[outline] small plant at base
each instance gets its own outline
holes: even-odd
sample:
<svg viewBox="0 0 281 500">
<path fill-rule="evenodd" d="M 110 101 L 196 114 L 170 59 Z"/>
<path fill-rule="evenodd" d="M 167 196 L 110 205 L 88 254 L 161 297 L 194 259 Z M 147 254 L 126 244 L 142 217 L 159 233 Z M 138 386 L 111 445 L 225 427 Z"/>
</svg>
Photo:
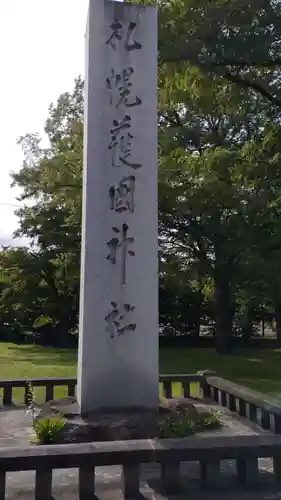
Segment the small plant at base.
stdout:
<svg viewBox="0 0 281 500">
<path fill-rule="evenodd" d="M 32 382 L 28 382 L 27 385 L 27 413 L 31 415 L 32 417 L 32 421 L 33 429 L 39 412 L 38 408 L 36 404 L 34 390 Z"/>
<path fill-rule="evenodd" d="M 65 421 L 61 415 L 57 415 L 48 417 L 43 417 L 39 418 L 40 410 L 36 403 L 35 398 L 34 390 L 32 382 L 28 382 L 27 385 L 27 413 L 32 416 L 32 424 L 33 430 L 36 436 L 36 442 L 42 444 L 50 444 L 54 442 L 57 436 L 62 429 L 65 425 Z"/>
<path fill-rule="evenodd" d="M 65 425 L 65 421 L 60 414 L 55 416 L 45 417 L 36 420 L 35 424 L 33 428 L 37 438 L 37 442 L 41 444 L 50 444 L 54 443 L 58 435 Z"/>
<path fill-rule="evenodd" d="M 221 413 L 217 411 L 213 411 L 213 409 L 208 416 L 205 416 L 202 423 L 203 423 L 205 429 L 214 429 L 219 428 L 222 426 L 221 419 Z"/>
<path fill-rule="evenodd" d="M 195 433 L 195 426 L 196 426 L 195 422 L 191 420 L 188 416 L 183 416 L 177 420 L 172 417 L 165 420 L 162 424 L 160 428 L 160 437 L 163 438 L 188 437 Z"/>
<path fill-rule="evenodd" d="M 160 438 L 188 437 L 198 433 L 213 429 L 217 429 L 222 426 L 221 421 L 221 414 L 218 412 L 212 411 L 209 413 L 203 415 L 197 420 L 192 419 L 190 415 L 189 415 L 181 411 L 169 417 L 161 424 L 160 429 Z"/>
</svg>

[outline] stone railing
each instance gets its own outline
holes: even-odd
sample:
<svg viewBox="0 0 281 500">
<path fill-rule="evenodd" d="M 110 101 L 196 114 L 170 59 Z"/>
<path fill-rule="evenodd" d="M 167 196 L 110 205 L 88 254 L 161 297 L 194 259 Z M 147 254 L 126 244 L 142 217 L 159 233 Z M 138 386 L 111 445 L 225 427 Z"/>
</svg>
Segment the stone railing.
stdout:
<svg viewBox="0 0 281 500">
<path fill-rule="evenodd" d="M 31 382 L 34 388 L 39 387 L 45 389 L 44 401 L 49 401 L 55 398 L 54 397 L 55 387 L 63 387 L 67 389 L 67 395 L 71 397 L 75 396 L 77 380 L 75 377 L 63 377 L 61 378 L 27 379 L 7 380 L 0 380 L 0 391 L 2 388 L 2 404 L 5 406 L 9 406 L 18 402 L 18 398 L 13 398 L 13 389 L 24 388 L 24 403 L 27 404 L 28 394 L 28 384 Z M 172 398 L 172 392 L 173 384 L 181 384 L 181 394 L 185 397 L 189 397 L 194 390 L 199 394 L 201 385 L 204 381 L 204 378 L 200 374 L 184 375 L 160 375 L 159 380 L 160 384 L 163 384 L 163 395 L 168 398 Z"/>
<path fill-rule="evenodd" d="M 247 418 L 254 423 L 259 425 L 266 430 L 270 430 L 276 434 L 281 434 L 281 405 L 275 400 L 264 394 L 248 389 L 247 387 L 241 386 L 224 379 L 205 372 L 203 386 L 204 397 L 210 398 L 223 407 L 227 407 L 230 411 L 235 412 L 241 416 Z"/>
<path fill-rule="evenodd" d="M 205 383 L 205 378 L 200 374 L 171 374 L 167 375 L 159 375 L 159 381 L 163 388 L 163 395 L 168 399 L 173 397 L 173 386 L 180 383 L 180 395 L 188 399 L 192 395 L 197 395 L 199 396 L 201 392 L 201 388 L 203 388 Z"/>
<path fill-rule="evenodd" d="M 70 444 L 22 448 L 18 449 L 12 448 L 0 449 L 0 499 L 5 498 L 6 472 L 31 470 L 36 472 L 35 500 L 46 500 L 52 498 L 52 478 L 54 469 L 79 468 L 79 500 L 87 500 L 93 497 L 95 488 L 95 477 L 94 468 L 98 466 L 121 465 L 123 470 L 123 494 L 125 499 L 137 498 L 140 486 L 140 463 L 161 463 L 161 487 L 170 493 L 179 491 L 182 486 L 182 477 L 180 471 L 181 462 L 198 462 L 200 467 L 200 481 L 201 485 L 216 486 L 220 483 L 222 474 L 221 461 L 226 460 L 236 461 L 236 477 L 239 485 L 255 484 L 261 480 L 258 464 L 258 458 L 273 458 L 273 477 L 281 483 L 281 436 L 265 433 L 261 435 L 222 437 L 192 437 L 184 439 L 146 440 L 135 441 L 77 444 Z M 161 392 L 168 398 L 181 394 L 186 397 L 195 395 L 207 398 L 270 430 L 277 434 L 281 433 L 281 407 L 273 400 L 266 396 L 218 377 L 214 373 L 206 371 L 190 375 L 160 375 Z M 76 378 L 67 378 L 24 379 L 0 381 L 0 388 L 3 392 L 3 405 L 10 405 L 17 402 L 17 393 L 13 394 L 13 389 L 23 388 L 25 403 L 28 395 L 28 383 L 32 382 L 34 387 L 45 388 L 44 400 L 52 400 L 56 387 L 66 387 L 68 396 L 75 396 Z"/>
<path fill-rule="evenodd" d="M 87 500 L 94 497 L 95 489 L 95 467 L 104 466 L 120 465 L 123 471 L 122 478 L 122 489 L 124 499 L 132 499 L 139 498 L 140 482 L 140 464 L 146 463 L 159 463 L 161 467 L 161 487 L 167 493 L 176 493 L 182 489 L 183 483 L 180 468 L 181 462 L 198 462 L 200 467 L 200 484 L 209 488 L 220 485 L 223 472 L 220 462 L 224 460 L 236 461 L 236 468 L 235 472 L 238 485 L 242 486 L 256 485 L 262 481 L 258 465 L 258 458 L 266 457 L 273 459 L 273 470 L 272 479 L 281 482 L 281 436 L 274 436 L 270 434 L 227 437 L 195 437 L 180 439 L 123 441 L 97 443 L 54 445 L 24 448 L 0 448 L 0 497 L 4 500 L 6 489 L 6 473 L 10 471 L 35 471 L 36 475 L 35 486 L 35 500 L 51 500 L 53 487 L 52 483 L 53 469 L 79 469 L 79 500 Z"/>
<path fill-rule="evenodd" d="M 194 396 L 210 399 L 236 413 L 243 417 L 247 417 L 251 421 L 277 434 L 281 434 L 281 406 L 273 399 L 265 395 L 236 384 L 222 378 L 215 376 L 214 372 L 205 371 L 194 374 L 160 375 L 159 380 L 162 389 L 162 393 L 166 398 L 170 398 L 174 395 L 187 397 Z M 40 387 L 45 389 L 44 399 L 47 401 L 54 399 L 54 392 L 56 387 L 62 387 L 66 388 L 66 394 L 71 397 L 75 396 L 76 386 L 77 381 L 75 377 L 67 377 L 63 378 L 58 378 L 6 380 L 0 381 L 0 388 L 3 392 L 2 402 L 4 406 L 9 406 L 18 402 L 17 397 L 13 398 L 13 389 L 24 388 L 24 403 L 27 404 L 28 394 L 28 383 L 31 382 L 34 387 Z M 177 389 L 173 393 L 173 388 Z"/>
<path fill-rule="evenodd" d="M 24 389 L 24 403 L 27 404 L 28 400 L 28 384 L 32 383 L 33 387 L 38 387 L 45 388 L 45 401 L 51 401 L 54 397 L 54 391 L 55 387 L 67 387 L 67 392 L 68 396 L 75 396 L 75 392 L 77 380 L 73 377 L 66 377 L 62 378 L 56 378 L 34 379 L 27 379 L 5 380 L 0 380 L 0 388 L 3 392 L 2 404 L 6 406 L 10 406 L 16 402 L 13 397 L 13 389 L 22 388 Z"/>
</svg>

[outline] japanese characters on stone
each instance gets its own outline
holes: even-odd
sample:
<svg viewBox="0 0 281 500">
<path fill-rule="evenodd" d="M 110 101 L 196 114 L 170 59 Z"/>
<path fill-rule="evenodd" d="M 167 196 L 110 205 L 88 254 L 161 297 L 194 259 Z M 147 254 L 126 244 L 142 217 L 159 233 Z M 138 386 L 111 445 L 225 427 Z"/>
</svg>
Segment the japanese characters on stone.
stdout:
<svg viewBox="0 0 281 500">
<path fill-rule="evenodd" d="M 142 98 L 134 92 L 134 68 L 130 66 L 123 68 L 110 68 L 105 84 L 107 89 L 109 102 L 113 109 L 124 112 L 122 119 L 113 118 L 111 127 L 109 131 L 109 140 L 108 144 L 109 158 L 111 168 L 120 170 L 120 179 L 116 185 L 110 186 L 108 191 L 109 201 L 109 209 L 120 215 L 120 225 L 111 227 L 109 232 L 113 235 L 106 243 L 108 252 L 105 258 L 112 265 L 120 265 L 120 286 L 125 286 L 129 278 L 127 271 L 128 259 L 134 258 L 135 254 L 134 246 L 135 238 L 131 233 L 131 229 L 129 225 L 129 216 L 135 212 L 135 192 L 137 188 L 137 171 L 143 166 L 133 158 L 132 151 L 133 141 L 136 139 L 132 130 L 132 117 L 129 111 L 133 108 L 137 108 L 142 105 Z M 135 306 L 131 304 L 119 304 L 113 299 L 109 305 L 109 312 L 105 317 L 106 331 L 110 339 L 115 339 L 127 332 L 132 332 L 137 328 L 133 318 Z M 133 21 L 126 24 L 116 19 L 109 25 L 109 37 L 105 42 L 112 51 L 124 50 L 128 51 L 141 50 L 142 44 L 138 42 L 136 35 L 137 24 Z"/>
<path fill-rule="evenodd" d="M 106 330 L 109 335 L 110 339 L 114 339 L 128 331 L 134 331 L 136 328 L 136 324 L 128 322 L 128 314 L 134 312 L 135 307 L 129 304 L 120 305 L 113 301 L 110 304 L 111 310 L 105 318 L 106 324 Z"/>
<path fill-rule="evenodd" d="M 122 285 L 126 285 L 126 275 L 127 255 L 135 256 L 135 252 L 129 248 L 131 244 L 132 246 L 136 238 L 127 236 L 129 226 L 123 222 L 121 231 L 118 227 L 112 227 L 112 230 L 115 235 L 107 243 L 109 253 L 106 258 L 108 260 L 113 264 L 116 264 L 117 260 L 117 254 L 119 249 L 121 253 L 121 278 Z"/>
<path fill-rule="evenodd" d="M 129 211 L 129 212 L 133 213 L 135 208 L 134 200 L 135 186 L 135 176 L 131 175 L 122 177 L 116 186 L 112 185 L 109 189 L 110 206 L 110 210 L 114 210 L 117 212 Z"/>
<path fill-rule="evenodd" d="M 127 26 L 123 26 L 119 20 L 114 20 L 110 26 L 110 30 L 111 32 L 109 37 L 105 43 L 109 45 L 112 49 L 116 51 L 120 42 L 126 51 L 139 50 L 143 47 L 135 38 L 134 36 L 137 25 L 135 22 L 130 22 Z"/>
<path fill-rule="evenodd" d="M 136 94 L 135 96 L 131 95 L 132 91 L 132 77 L 134 73 L 134 69 L 132 67 L 128 67 L 117 73 L 114 68 L 111 68 L 111 74 L 106 80 L 107 87 L 110 95 L 109 100 L 110 104 L 115 106 L 117 110 L 123 104 L 126 108 L 130 108 L 142 105 L 142 100 Z"/>
<path fill-rule="evenodd" d="M 134 139 L 134 135 L 130 132 L 131 126 L 131 116 L 126 114 L 121 121 L 114 119 L 110 131 L 110 141 L 108 147 L 111 154 L 111 163 L 112 167 L 128 166 L 134 170 L 139 169 L 142 165 L 131 160 L 131 156 L 132 140 Z"/>
</svg>

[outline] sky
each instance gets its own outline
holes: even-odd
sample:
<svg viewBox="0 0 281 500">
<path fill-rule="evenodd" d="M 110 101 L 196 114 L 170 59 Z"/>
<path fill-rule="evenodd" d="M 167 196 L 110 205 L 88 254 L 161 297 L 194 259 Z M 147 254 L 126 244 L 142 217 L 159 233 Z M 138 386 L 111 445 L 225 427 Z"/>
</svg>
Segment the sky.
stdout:
<svg viewBox="0 0 281 500">
<path fill-rule="evenodd" d="M 10 172 L 19 170 L 23 159 L 20 147 L 16 145 L 17 139 L 26 133 L 39 132 L 44 138 L 44 124 L 48 114 L 48 107 L 51 102 L 55 102 L 61 93 L 72 90 L 76 76 L 84 74 L 84 37 L 88 5 L 88 0 L 0 0 L 0 94 L 1 98 L 0 145 L 0 245 L 11 244 L 12 234 L 17 226 L 17 219 L 14 214 L 15 205 L 19 203 L 16 199 L 19 193 L 15 188 L 11 188 Z"/>
</svg>

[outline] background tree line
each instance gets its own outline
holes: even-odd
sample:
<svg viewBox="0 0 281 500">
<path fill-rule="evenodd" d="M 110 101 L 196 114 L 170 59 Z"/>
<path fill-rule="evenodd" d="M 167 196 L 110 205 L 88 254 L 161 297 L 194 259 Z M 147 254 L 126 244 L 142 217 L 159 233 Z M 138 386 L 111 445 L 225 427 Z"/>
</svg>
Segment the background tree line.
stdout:
<svg viewBox="0 0 281 500">
<path fill-rule="evenodd" d="M 162 333 L 198 336 L 202 325 L 212 324 L 218 351 L 224 353 L 231 351 L 233 334 L 252 336 L 254 321 L 263 318 L 275 319 L 278 338 L 281 339 L 281 90 L 281 6 L 279 1 L 257 0 L 167 0 L 159 4 L 159 69 L 158 73 L 159 191 L 160 328 Z M 12 175 L 13 184 L 22 189 L 21 201 L 29 202 L 18 210 L 19 224 L 16 235 L 30 238 L 31 248 L 4 248 L 0 254 L 0 336 L 15 339 L 27 333 L 41 342 L 64 345 L 75 339 L 77 332 L 79 293 L 83 128 L 83 81 L 78 77 L 72 93 L 62 94 L 55 105 L 51 105 L 45 127 L 50 147 L 43 149 L 38 134 L 29 134 L 19 139 L 24 155 L 22 169 Z"/>
</svg>

